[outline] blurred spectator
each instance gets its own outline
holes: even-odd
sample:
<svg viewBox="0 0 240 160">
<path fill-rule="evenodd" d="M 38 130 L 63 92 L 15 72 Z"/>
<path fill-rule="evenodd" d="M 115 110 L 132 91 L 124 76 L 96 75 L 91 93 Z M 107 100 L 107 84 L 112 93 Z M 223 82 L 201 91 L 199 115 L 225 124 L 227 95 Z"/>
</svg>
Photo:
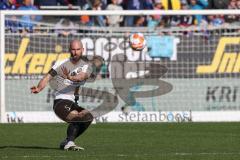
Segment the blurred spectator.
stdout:
<svg viewBox="0 0 240 160">
<path fill-rule="evenodd" d="M 100 15 L 96 16 L 90 16 L 90 20 L 88 24 L 90 26 L 102 26 L 100 27 L 106 26 L 106 22 L 104 16 Z M 94 0 L 92 6 L 93 7 L 88 9 L 97 10 L 102 10 L 101 5 L 102 7 L 102 3 L 101 0 Z"/>
<path fill-rule="evenodd" d="M 239 0 L 235 3 L 237 3 L 237 8 L 240 9 L 240 0 Z"/>
<path fill-rule="evenodd" d="M 6 28 L 5 26 L 5 28 L 10 31 L 15 33 L 19 31 L 20 26 L 21 28 L 19 21 L 18 21 L 16 16 L 11 16 L 11 18 L 6 18 L 5 23 Z"/>
<path fill-rule="evenodd" d="M 156 2 L 154 5 L 154 10 L 164 10 L 165 9 L 161 2 Z M 154 19 L 159 20 L 161 20 L 161 17 L 163 16 L 159 15 L 153 15 Z"/>
<path fill-rule="evenodd" d="M 161 21 L 163 16 L 161 15 L 150 15 L 152 16 L 148 16 L 147 21 L 147 25 L 150 29 L 154 29 L 155 27 L 159 25 L 160 21 Z M 154 5 L 154 10 L 164 10 L 164 8 L 161 2 L 156 2 Z"/>
<path fill-rule="evenodd" d="M 146 0 L 123 0 L 123 6 L 125 7 L 122 7 L 126 10 L 137 10 L 144 9 L 144 1 Z"/>
<path fill-rule="evenodd" d="M 239 24 L 239 22 L 238 22 L 240 19 L 239 20 L 239 15 L 226 15 L 225 18 L 226 22 L 229 23 L 234 23 Z M 235 0 L 230 0 L 230 2 L 228 6 L 228 9 L 240 9 L 238 7 L 238 3 L 240 3 L 239 1 Z"/>
<path fill-rule="evenodd" d="M 109 3 L 108 2 L 108 0 L 101 0 L 101 5 L 102 3 L 101 7 L 104 11 Z"/>
<path fill-rule="evenodd" d="M 208 22 L 209 26 L 211 26 L 218 27 L 224 24 L 225 23 L 224 16 L 220 15 L 208 15 Z"/>
<path fill-rule="evenodd" d="M 0 10 L 15 10 L 16 9 L 16 5 L 14 4 L 16 4 L 16 0 L 5 0 L 1 2 L 0 3 Z"/>
<path fill-rule="evenodd" d="M 60 20 L 60 21 L 56 23 L 55 28 L 55 33 L 56 33 L 60 36 L 64 36 L 64 37 L 75 34 L 77 30 L 75 28 L 77 27 L 73 22 L 68 19 L 63 18 L 61 19 Z"/>
<path fill-rule="evenodd" d="M 194 25 L 194 19 L 195 21 L 194 16 L 190 15 L 183 15 L 185 16 L 181 16 L 180 21 L 180 22 L 179 26 L 184 27 L 188 27 Z M 188 4 L 186 3 L 188 2 L 183 2 L 181 5 L 181 9 L 184 10 L 188 10 L 189 8 Z"/>
<path fill-rule="evenodd" d="M 174 26 L 188 27 L 192 25 L 194 25 L 194 16 L 190 15 L 185 15 L 181 16 L 179 15 L 175 15 L 177 16 L 173 16 L 171 19 L 171 26 L 175 27 Z M 188 2 L 182 2 L 181 5 L 181 9 L 184 10 L 188 10 L 189 8 L 188 4 L 186 3 Z"/>
<path fill-rule="evenodd" d="M 68 0 L 68 2 L 74 6 L 79 6 L 82 8 L 80 9 L 85 9 L 85 6 L 88 5 L 89 2 L 90 4 L 89 0 Z"/>
<path fill-rule="evenodd" d="M 122 12 L 123 8 L 127 10 L 135 10 L 152 9 L 156 10 L 183 9 L 201 10 L 206 8 L 211 9 L 240 9 L 240 0 L 0 0 L 0 10 L 13 10 L 17 8 L 19 3 L 22 4 L 17 10 L 38 10 L 38 7 L 33 6 L 32 1 L 35 5 L 46 6 L 59 6 L 57 5 L 79 6 L 83 9 L 94 10 L 100 10 L 104 9 L 109 10 L 117 10 Z M 236 14 L 237 15 L 213 16 L 205 16 L 201 15 L 189 16 L 180 16 L 176 15 L 171 17 L 169 16 L 158 15 L 144 16 L 125 16 L 124 22 L 124 26 L 146 26 L 146 23 L 149 28 L 154 28 L 158 26 L 165 27 L 171 27 L 177 26 L 186 27 L 190 26 L 194 24 L 201 25 L 208 25 L 207 22 L 211 26 L 219 26 L 228 23 L 240 25 L 240 16 Z M 88 26 L 107 26 L 105 25 L 116 27 L 120 26 L 120 25 L 123 20 L 123 16 L 92 16 L 84 15 L 80 17 L 80 24 Z M 12 32 L 17 32 L 16 28 L 22 27 L 31 32 L 36 23 L 43 19 L 41 16 L 33 16 L 21 16 L 21 22 L 17 23 L 18 19 L 14 16 L 8 18 L 7 16 L 6 25 Z M 57 26 L 71 27 L 76 27 L 70 20 L 62 18 L 56 25 L 56 28 L 62 28 Z M 63 36 L 70 35 L 74 33 L 70 30 L 61 31 Z M 60 29 L 56 29 L 56 32 L 60 32 Z M 79 19 L 77 16 L 77 22 Z"/>
<path fill-rule="evenodd" d="M 34 5 L 39 6 L 53 6 L 64 5 L 68 5 L 67 1 L 65 0 L 34 0 Z"/>
<path fill-rule="evenodd" d="M 16 16 L 8 16 L 7 18 L 6 16 L 5 25 L 7 30 L 13 32 L 17 32 L 19 27 L 19 22 L 18 24 Z M 0 10 L 16 10 L 16 8 L 17 8 L 15 4 L 16 4 L 16 0 L 5 0 L 1 2 L 0 3 Z"/>
<path fill-rule="evenodd" d="M 145 1 L 143 0 L 124 0 L 123 3 L 124 9 L 129 10 L 140 10 L 144 9 L 144 5 Z M 134 16 L 126 16 L 125 19 L 124 25 L 127 26 L 133 26 L 134 22 L 134 19 L 136 20 L 137 18 L 136 16 L 135 19 Z"/>
<path fill-rule="evenodd" d="M 116 27 L 120 26 L 120 24 L 123 20 L 123 17 L 121 16 L 116 15 L 118 16 L 107 16 L 107 23 L 109 26 Z M 108 5 L 106 9 L 107 10 L 119 10 L 120 13 L 122 9 L 123 11 L 123 8 L 119 5 L 118 4 L 118 0 L 111 0 L 111 4 Z"/>
<path fill-rule="evenodd" d="M 154 8 L 154 4 L 153 0 L 145 0 L 143 6 L 144 4 L 144 9 L 150 10 Z"/>
<path fill-rule="evenodd" d="M 238 9 L 237 4 L 237 0 L 230 0 L 228 7 L 228 9 Z"/>
<path fill-rule="evenodd" d="M 236 22 L 238 26 L 239 24 L 240 26 L 240 15 L 238 15 L 238 21 Z M 240 9 L 240 0 L 238 0 L 237 3 L 237 8 Z M 239 31 L 240 33 L 240 28 Z"/>
<path fill-rule="evenodd" d="M 90 17 L 87 15 L 84 15 L 80 16 L 80 25 L 87 26 L 91 25 L 90 24 Z"/>
<path fill-rule="evenodd" d="M 181 5 L 180 0 L 155 0 L 155 2 L 161 2 L 166 10 L 171 10 L 171 9 L 175 10 L 179 10 L 181 6 L 180 3 Z"/>
<path fill-rule="evenodd" d="M 41 16 L 37 16 L 33 15 L 29 16 L 30 15 L 25 15 L 21 17 L 21 24 L 20 22 L 21 27 L 22 27 L 26 30 L 24 31 L 31 32 L 33 31 L 33 27 L 37 24 L 34 24 L 34 22 L 39 22 L 42 18 Z M 23 3 L 24 4 L 17 9 L 20 10 L 38 10 L 38 8 L 34 6 L 33 5 L 31 0 L 24 0 Z"/>
<path fill-rule="evenodd" d="M 142 27 L 146 26 L 146 20 L 145 16 L 136 16 L 138 17 L 134 17 L 134 26 L 138 27 Z"/>
<path fill-rule="evenodd" d="M 23 0 L 16 0 L 16 4 L 17 8 L 22 5 L 23 5 Z"/>
<path fill-rule="evenodd" d="M 208 1 L 206 0 L 190 0 L 190 9 L 195 10 L 201 10 L 205 9 L 208 5 Z M 196 24 L 198 25 L 201 25 L 203 18 L 203 16 L 201 15 L 197 15 L 195 16 L 196 20 Z"/>
<path fill-rule="evenodd" d="M 208 3 L 208 9 L 227 9 L 228 8 L 229 0 L 208 0 L 209 5 Z"/>
<path fill-rule="evenodd" d="M 123 6 L 123 0 L 118 0 L 118 4 L 122 6 Z"/>
</svg>

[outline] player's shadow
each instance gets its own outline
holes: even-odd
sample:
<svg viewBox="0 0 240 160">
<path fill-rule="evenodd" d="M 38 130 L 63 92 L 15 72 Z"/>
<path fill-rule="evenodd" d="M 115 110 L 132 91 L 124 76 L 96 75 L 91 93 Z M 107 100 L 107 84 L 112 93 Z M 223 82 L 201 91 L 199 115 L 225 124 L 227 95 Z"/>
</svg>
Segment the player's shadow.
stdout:
<svg viewBox="0 0 240 160">
<path fill-rule="evenodd" d="M 59 150 L 59 148 L 50 147 L 38 146 L 22 146 L 18 145 L 20 146 L 16 145 L 11 145 L 13 146 L 10 145 L 8 146 L 0 146 L 0 149 L 14 148 L 19 149 L 36 149 L 40 150 L 38 149 L 47 150 Z"/>
</svg>

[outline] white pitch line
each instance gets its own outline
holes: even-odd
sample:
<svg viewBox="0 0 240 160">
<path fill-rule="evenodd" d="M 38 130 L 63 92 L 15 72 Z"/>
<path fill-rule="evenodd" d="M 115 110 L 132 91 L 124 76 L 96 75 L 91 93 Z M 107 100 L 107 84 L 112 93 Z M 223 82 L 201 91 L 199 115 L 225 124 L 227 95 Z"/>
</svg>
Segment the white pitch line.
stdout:
<svg viewBox="0 0 240 160">
<path fill-rule="evenodd" d="M 175 155 L 181 155 L 182 156 L 191 155 L 189 156 L 194 155 L 240 155 L 240 151 L 239 153 L 229 152 L 220 152 L 222 153 L 214 152 L 204 152 L 200 153 L 202 152 L 198 153 L 184 153 L 178 152 L 180 153 L 175 153 Z"/>
<path fill-rule="evenodd" d="M 188 156 L 205 155 L 240 155 L 240 152 L 202 152 L 198 153 L 182 152 L 178 152 L 174 153 L 160 153 L 156 155 L 169 155 L 184 156 Z M 25 155 L 21 156 L 1 156 L 0 159 L 9 159 L 14 157 L 17 158 L 66 158 L 69 156 L 54 156 L 44 155 L 40 156 L 36 155 L 37 156 L 31 155 Z M 141 156 L 142 157 L 148 157 L 157 156 L 154 154 L 140 154 L 142 155 L 134 154 L 116 154 L 115 156 L 120 157 L 130 157 L 132 156 L 137 157 Z M 108 154 L 110 155 L 105 155 L 102 157 L 114 156 L 113 154 Z M 89 154 L 91 155 L 87 155 L 88 158 L 88 156 L 91 157 L 96 156 L 98 155 L 93 155 Z"/>
<path fill-rule="evenodd" d="M 66 156 L 49 156 L 45 155 L 41 156 L 36 156 L 24 155 L 22 156 L 4 156 L 0 157 L 3 159 L 14 158 L 12 157 L 19 158 L 66 158 Z"/>
</svg>

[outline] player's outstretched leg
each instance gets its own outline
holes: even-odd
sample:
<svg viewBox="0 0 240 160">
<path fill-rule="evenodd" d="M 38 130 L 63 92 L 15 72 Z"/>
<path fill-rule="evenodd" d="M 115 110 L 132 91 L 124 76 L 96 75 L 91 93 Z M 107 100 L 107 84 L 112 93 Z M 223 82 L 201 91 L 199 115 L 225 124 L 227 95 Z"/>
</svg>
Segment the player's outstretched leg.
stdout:
<svg viewBox="0 0 240 160">
<path fill-rule="evenodd" d="M 67 137 L 64 141 L 60 143 L 60 149 L 69 150 L 77 151 L 82 150 L 84 150 L 84 148 L 76 145 L 74 142 L 74 140 L 80 135 L 79 133 L 84 129 L 82 129 L 80 124 L 76 122 L 72 122 L 71 124 L 70 122 L 67 130 Z"/>
<path fill-rule="evenodd" d="M 92 114 L 88 111 L 86 110 L 84 110 L 76 114 L 76 111 L 72 112 L 73 113 L 69 115 L 67 120 L 69 121 L 69 125 L 67 131 L 67 138 L 61 143 L 60 144 L 60 148 L 66 150 L 76 150 L 74 151 L 84 150 L 84 148 L 77 146 L 74 142 L 74 140 L 78 137 L 83 133 L 84 133 L 91 123 L 93 119 L 93 118 Z"/>
</svg>

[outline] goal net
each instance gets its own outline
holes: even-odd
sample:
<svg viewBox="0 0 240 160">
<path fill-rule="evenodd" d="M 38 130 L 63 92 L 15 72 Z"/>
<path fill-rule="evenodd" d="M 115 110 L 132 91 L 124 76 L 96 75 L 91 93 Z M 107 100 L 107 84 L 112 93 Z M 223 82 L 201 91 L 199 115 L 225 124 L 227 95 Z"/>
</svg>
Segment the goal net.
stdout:
<svg viewBox="0 0 240 160">
<path fill-rule="evenodd" d="M 51 11 L 21 12 L 1 11 L 1 122 L 60 122 L 52 110 L 54 95 L 54 91 L 49 85 L 40 93 L 36 95 L 30 94 L 30 87 L 38 84 L 39 80 L 47 73 L 55 61 L 71 57 L 68 50 L 70 41 L 74 39 L 81 39 L 85 48 L 84 55 L 90 59 L 94 55 L 98 55 L 104 58 L 105 62 L 96 80 L 87 82 L 80 90 L 79 105 L 92 111 L 97 121 L 104 122 L 168 122 L 191 121 L 240 121 L 240 91 L 239 87 L 240 63 L 240 28 L 239 22 L 225 22 L 228 16 L 235 16 L 240 20 L 239 12 L 228 10 L 223 12 L 205 11 L 148 11 L 127 11 L 123 13 L 113 13 L 106 11 L 93 12 L 89 11 Z M 117 16 L 121 15 L 124 20 L 128 17 L 139 20 L 142 16 L 149 23 L 147 27 L 127 27 L 110 26 L 106 27 L 99 27 L 94 24 L 90 26 L 80 23 L 78 19 L 95 17 L 96 21 L 101 16 Z M 148 45 L 141 51 L 134 51 L 129 45 L 129 35 L 138 32 L 143 33 Z M 43 20 L 36 22 L 32 22 L 32 26 L 18 25 L 21 23 L 25 24 L 29 23 L 21 20 L 21 15 L 30 16 L 38 16 Z M 194 17 L 201 15 L 205 21 L 197 25 Z M 154 25 L 156 16 L 160 16 L 163 20 Z M 86 17 L 82 15 L 92 15 Z M 76 24 L 71 25 L 72 21 Z"/>
</svg>

